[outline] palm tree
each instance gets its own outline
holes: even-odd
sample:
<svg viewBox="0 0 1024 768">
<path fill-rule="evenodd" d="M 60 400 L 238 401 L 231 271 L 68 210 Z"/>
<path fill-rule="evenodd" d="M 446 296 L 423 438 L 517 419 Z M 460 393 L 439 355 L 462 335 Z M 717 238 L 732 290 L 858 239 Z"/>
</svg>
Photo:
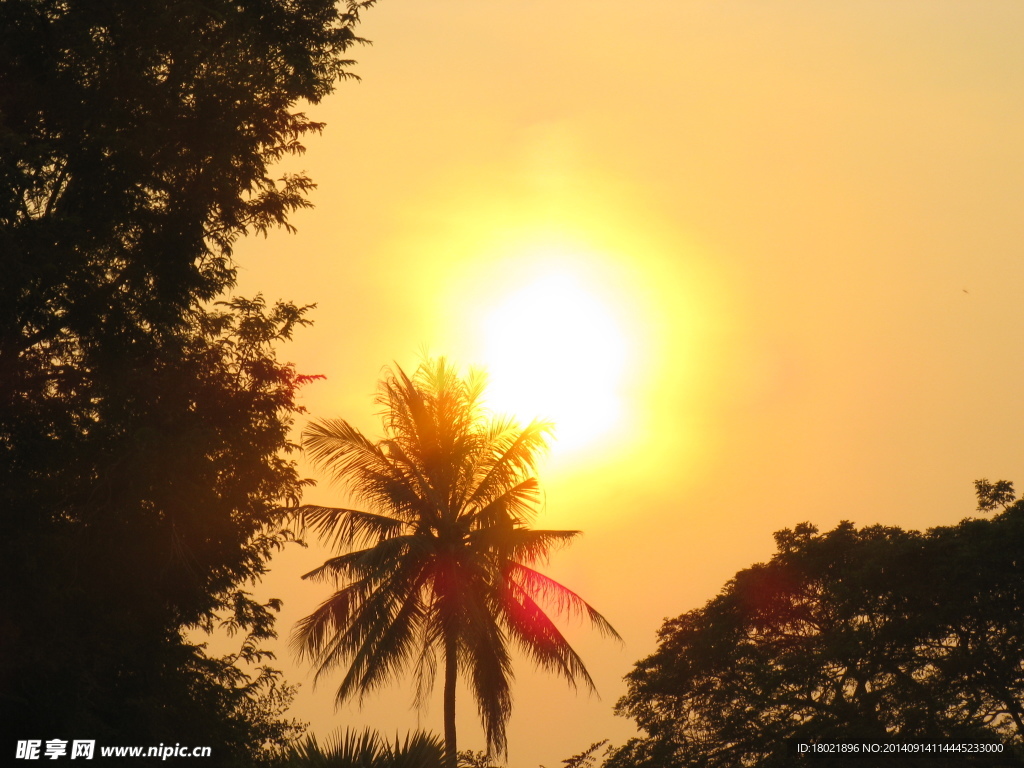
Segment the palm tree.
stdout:
<svg viewBox="0 0 1024 768">
<path fill-rule="evenodd" d="M 469 679 L 491 754 L 507 754 L 505 728 L 511 712 L 512 646 L 520 648 L 542 668 L 559 673 L 574 687 L 580 682 L 595 690 L 588 670 L 545 611 L 586 618 L 603 634 L 621 640 L 612 626 L 577 594 L 534 569 L 555 548 L 569 543 L 580 531 L 531 530 L 541 493 L 533 472 L 551 426 L 537 421 L 521 429 L 512 419 L 489 417 L 482 405 L 484 377 L 477 371 L 464 378 L 443 358 L 422 363 L 411 378 L 400 367 L 387 371 L 377 390 L 385 437 L 373 442 L 343 419 L 310 423 L 302 437 L 303 447 L 315 465 L 329 471 L 368 511 L 306 505 L 297 511 L 301 523 L 343 552 L 303 577 L 334 582 L 339 589 L 296 627 L 293 645 L 316 666 L 316 677 L 347 664 L 347 671 L 337 692 L 337 702 L 365 694 L 412 667 L 416 677 L 416 704 L 422 704 L 431 691 L 440 656 L 444 664 L 443 714 L 446 766 L 454 768 L 456 759 L 456 680 L 460 672 Z"/>
</svg>

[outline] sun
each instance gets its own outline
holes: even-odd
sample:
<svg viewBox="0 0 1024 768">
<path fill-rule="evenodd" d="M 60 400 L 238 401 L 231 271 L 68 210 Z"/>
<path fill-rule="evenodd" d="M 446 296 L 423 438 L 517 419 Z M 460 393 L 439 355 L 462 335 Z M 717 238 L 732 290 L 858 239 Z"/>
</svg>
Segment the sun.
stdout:
<svg viewBox="0 0 1024 768">
<path fill-rule="evenodd" d="M 484 363 L 489 375 L 488 404 L 496 413 L 510 413 L 523 420 L 539 418 L 555 422 L 554 450 L 560 453 L 593 444 L 614 429 L 622 416 L 622 391 L 628 355 L 625 334 L 609 303 L 595 287 L 586 285 L 579 276 L 561 270 L 539 275 L 498 302 L 483 320 Z"/>
</svg>

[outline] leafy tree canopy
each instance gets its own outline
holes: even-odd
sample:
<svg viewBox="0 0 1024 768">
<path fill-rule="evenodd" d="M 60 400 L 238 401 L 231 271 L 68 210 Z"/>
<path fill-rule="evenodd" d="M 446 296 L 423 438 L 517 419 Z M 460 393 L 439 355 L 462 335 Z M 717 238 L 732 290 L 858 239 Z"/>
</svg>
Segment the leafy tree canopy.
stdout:
<svg viewBox="0 0 1024 768">
<path fill-rule="evenodd" d="M 291 726 L 278 717 L 289 696 L 276 673 L 264 668 L 258 641 L 272 635 L 275 601 L 261 606 L 243 588 L 262 573 L 269 553 L 288 538 L 273 526 L 275 508 L 298 497 L 302 484 L 284 452 L 301 376 L 276 358 L 275 347 L 303 323 L 308 306 L 239 299 L 213 304 L 234 282 L 233 245 L 244 234 L 288 225 L 288 214 L 304 205 L 312 182 L 302 174 L 272 179 L 271 164 L 302 149 L 302 138 L 321 129 L 296 107 L 322 99 L 346 73 L 358 14 L 369 2 L 322 0 L 6 0 L 0 4 L 0 508 L 4 529 L 0 550 L 5 611 L 0 620 L 0 717 L 12 738 L 93 738 L 121 744 L 191 740 L 220 747 L 218 765 L 244 759 L 264 742 L 285 739 Z M 239 653 L 215 659 L 185 637 L 189 628 L 212 627 L 222 619 L 241 634 Z"/>
<path fill-rule="evenodd" d="M 198 315 L 190 336 L 177 335 L 175 353 L 103 380 L 93 376 L 89 391 L 96 400 L 94 416 L 75 434 L 19 436 L 11 472 L 24 472 L 4 489 L 22 488 L 25 498 L 11 498 L 3 513 L 12 534 L 4 540 L 3 576 L 7 609 L 0 621 L 5 726 L 14 738 L 57 738 L 74 734 L 111 743 L 200 739 L 239 758 L 267 741 L 278 742 L 290 736 L 292 725 L 277 719 L 291 695 L 275 673 L 265 668 L 254 678 L 241 670 L 265 662 L 258 642 L 273 636 L 275 601 L 259 605 L 243 588 L 263 574 L 268 556 L 289 538 L 272 527 L 276 506 L 298 496 L 302 486 L 292 462 L 282 457 L 300 376 L 274 358 L 272 346 L 304 321 L 302 308 L 236 299 L 222 308 Z M 243 638 L 238 654 L 213 659 L 186 637 L 188 628 L 211 629 L 222 620 Z"/>
<path fill-rule="evenodd" d="M 271 179 L 269 166 L 284 155 L 302 151 L 301 138 L 322 128 L 294 108 L 299 100 L 318 102 L 346 72 L 345 52 L 357 40 L 352 29 L 365 2 L 350 2 L 342 13 L 333 0 L 213 0 L 193 3 L 152 0 L 6 0 L 0 7 L 0 248 L 6 277 L 0 287 L 0 355 L 29 365 L 62 343 L 117 345 L 144 343 L 154 331 L 174 327 L 197 302 L 212 299 L 233 283 L 231 247 L 241 234 L 287 224 L 287 213 L 308 204 L 304 194 L 313 184 L 304 174 Z"/>
<path fill-rule="evenodd" d="M 1006 508 L 990 519 L 967 519 L 958 525 L 919 532 L 879 526 L 858 529 L 848 522 L 824 534 L 808 523 L 776 533 L 777 552 L 770 562 L 739 571 L 716 599 L 667 623 L 660 629 L 658 651 L 638 663 L 628 677 L 628 693 L 618 704 L 618 713 L 634 718 L 646 736 L 627 743 L 605 764 L 611 768 L 785 766 L 805 764 L 792 750 L 795 742 L 909 740 L 935 742 L 1002 742 L 1010 748 L 1024 746 L 1024 557 L 1024 502 L 1014 502 L 1011 484 L 978 482 L 979 509 Z M 930 755 L 921 765 L 971 766 L 971 759 L 958 755 L 944 760 Z M 903 756 L 893 765 L 916 766 L 914 759 Z M 1000 765 L 1024 764 L 1009 756 Z"/>
</svg>

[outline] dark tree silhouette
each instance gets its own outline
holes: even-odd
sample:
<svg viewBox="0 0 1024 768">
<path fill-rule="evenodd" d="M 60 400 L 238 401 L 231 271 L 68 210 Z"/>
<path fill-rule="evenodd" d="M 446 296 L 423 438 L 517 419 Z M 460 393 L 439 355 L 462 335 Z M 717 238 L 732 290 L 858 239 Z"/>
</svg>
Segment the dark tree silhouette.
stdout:
<svg viewBox="0 0 1024 768">
<path fill-rule="evenodd" d="M 300 100 L 318 102 L 344 74 L 360 3 L 328 0 L 206 0 L 197 4 L 141 0 L 6 0 L 0 4 L 0 520 L 0 572 L 5 610 L 0 620 L 0 714 L 6 750 L 12 738 L 93 738 L 121 744 L 183 741 L 232 746 L 218 752 L 219 764 L 245 760 L 265 741 L 285 736 L 288 724 L 275 720 L 287 696 L 273 672 L 243 674 L 238 663 L 259 660 L 258 640 L 272 633 L 272 608 L 254 603 L 243 587 L 262 572 L 267 554 L 285 539 L 272 525 L 274 509 L 301 489 L 294 467 L 282 457 L 300 377 L 275 358 L 274 346 L 303 321 L 303 307 L 237 299 L 219 307 L 210 303 L 235 283 L 231 249 L 239 236 L 287 225 L 288 213 L 304 205 L 312 181 L 301 175 L 273 180 L 269 166 L 284 155 L 301 151 L 301 138 L 321 128 L 295 109 Z M 221 615 L 244 635 L 239 656 L 212 658 L 184 636 L 189 628 L 212 626 Z"/>
<path fill-rule="evenodd" d="M 807 523 L 775 534 L 778 551 L 771 561 L 739 572 L 720 595 L 703 607 L 666 622 L 659 634 L 659 648 L 628 675 L 629 692 L 618 704 L 619 713 L 634 718 L 647 736 L 627 743 L 607 762 L 608 768 L 694 766 L 787 766 L 804 764 L 791 748 L 795 742 L 827 741 L 876 742 L 898 739 L 926 742 L 1003 742 L 1010 748 L 1024 745 L 1021 710 L 1024 699 L 1024 617 L 1020 609 L 1024 586 L 1024 503 L 1013 503 L 1012 485 L 979 486 L 980 507 L 991 510 L 993 492 L 1007 508 L 990 520 L 976 519 L 922 533 L 878 526 L 858 529 L 848 522 L 823 535 Z M 904 755 L 892 765 L 967 766 L 973 758 L 958 754 L 919 760 Z M 1019 759 L 1005 754 L 999 765 L 1022 765 Z M 887 765 L 881 756 L 872 765 Z"/>
<path fill-rule="evenodd" d="M 520 430 L 512 420 L 487 417 L 482 407 L 483 377 L 474 374 L 462 379 L 444 359 L 422 364 L 411 378 L 399 368 L 381 380 L 377 402 L 382 408 L 385 438 L 374 442 L 342 419 L 313 422 L 303 434 L 303 447 L 314 463 L 329 470 L 370 511 L 312 506 L 301 507 L 301 521 L 325 539 L 346 550 L 305 577 L 336 582 L 341 587 L 296 628 L 297 649 L 315 661 L 318 676 L 344 665 L 348 668 L 338 691 L 338 701 L 373 689 L 414 665 L 420 701 L 431 690 L 439 659 L 443 663 L 446 764 L 454 768 L 457 754 L 455 720 L 456 682 L 459 671 L 469 678 L 492 754 L 506 751 L 505 726 L 512 708 L 510 644 L 518 647 L 543 668 L 594 688 L 587 669 L 544 610 L 587 617 L 604 635 L 619 637 L 610 624 L 578 595 L 534 569 L 554 548 L 568 544 L 580 532 L 531 529 L 540 490 L 532 472 L 538 453 L 544 448 L 547 425 L 535 422 Z"/>
<path fill-rule="evenodd" d="M 376 732 L 369 730 L 358 731 L 345 730 L 334 739 L 322 745 L 310 734 L 301 741 L 290 745 L 274 768 L 441 768 L 443 757 L 443 745 L 440 737 L 432 733 L 420 732 L 408 734 L 403 741 L 396 736 L 393 744 Z"/>
</svg>

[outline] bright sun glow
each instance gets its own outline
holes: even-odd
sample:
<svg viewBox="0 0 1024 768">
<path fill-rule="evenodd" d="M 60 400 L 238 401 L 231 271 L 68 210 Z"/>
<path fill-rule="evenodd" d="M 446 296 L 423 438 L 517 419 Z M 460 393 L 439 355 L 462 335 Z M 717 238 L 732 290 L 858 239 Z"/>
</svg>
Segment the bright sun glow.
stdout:
<svg viewBox="0 0 1024 768">
<path fill-rule="evenodd" d="M 627 346 L 623 332 L 606 303 L 570 273 L 550 273 L 539 278 L 503 299 L 486 318 L 483 330 L 485 342 L 485 364 L 489 374 L 488 403 L 496 413 L 512 413 L 524 421 L 537 417 L 555 422 L 555 450 L 560 452 L 585 446 L 614 427 L 622 414 L 621 391 L 626 366 Z"/>
</svg>

